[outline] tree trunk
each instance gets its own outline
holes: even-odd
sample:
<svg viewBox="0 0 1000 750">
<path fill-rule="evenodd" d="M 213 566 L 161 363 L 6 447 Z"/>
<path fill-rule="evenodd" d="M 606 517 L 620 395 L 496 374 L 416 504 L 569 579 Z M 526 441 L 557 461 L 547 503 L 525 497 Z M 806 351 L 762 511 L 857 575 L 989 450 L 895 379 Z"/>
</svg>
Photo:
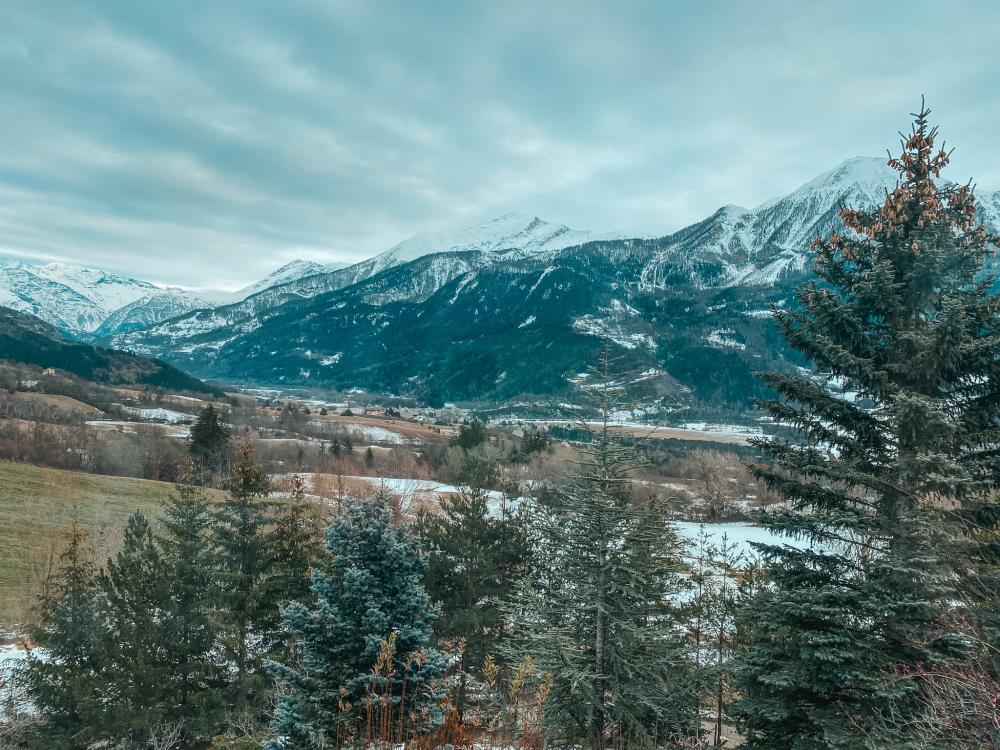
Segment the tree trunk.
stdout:
<svg viewBox="0 0 1000 750">
<path fill-rule="evenodd" d="M 604 655 L 606 634 L 604 609 L 606 593 L 606 577 L 607 549 L 602 545 L 599 556 L 598 594 L 596 608 L 594 658 L 595 665 L 594 694 L 594 713 L 592 719 L 592 747 L 596 750 L 605 750 L 605 714 Z"/>
</svg>

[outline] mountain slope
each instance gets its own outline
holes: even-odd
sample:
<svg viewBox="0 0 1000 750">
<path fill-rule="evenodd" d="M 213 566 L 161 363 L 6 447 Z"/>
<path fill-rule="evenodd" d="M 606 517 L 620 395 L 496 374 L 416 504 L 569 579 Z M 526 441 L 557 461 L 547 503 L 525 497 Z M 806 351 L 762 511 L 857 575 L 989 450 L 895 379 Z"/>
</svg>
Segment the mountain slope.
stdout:
<svg viewBox="0 0 1000 750">
<path fill-rule="evenodd" d="M 472 251 L 488 253 L 514 249 L 530 254 L 542 253 L 580 245 L 597 239 L 618 239 L 621 235 L 597 235 L 589 231 L 573 230 L 563 224 L 554 224 L 521 212 L 511 212 L 485 224 L 450 232 L 422 232 L 398 244 L 376 257 L 382 260 L 382 267 L 405 263 L 430 254 Z"/>
<path fill-rule="evenodd" d="M 331 263 L 323 264 L 311 261 L 296 259 L 282 266 L 262 279 L 232 294 L 226 301 L 235 302 L 246 298 L 272 287 L 290 283 L 309 277 L 334 271 L 343 268 L 348 264 L 341 263 Z"/>
<path fill-rule="evenodd" d="M 649 386 L 666 405 L 706 403 L 740 410 L 759 389 L 753 371 L 795 365 L 770 322 L 769 304 L 786 305 L 796 284 L 806 277 L 812 267 L 811 239 L 841 227 L 838 212 L 842 204 L 865 208 L 877 204 L 895 183 L 895 174 L 879 159 L 853 158 L 782 197 L 749 210 L 728 205 L 701 222 L 666 237 L 651 239 L 599 238 L 525 216 L 509 215 L 490 223 L 451 234 L 419 235 L 361 264 L 274 287 L 234 305 L 192 314 L 112 339 L 118 346 L 160 354 L 196 373 L 240 381 L 365 388 L 449 399 L 511 399 L 528 393 L 571 397 L 585 384 L 578 376 L 605 342 L 623 354 L 630 365 L 651 374 Z M 1000 229 L 1000 195 L 981 197 L 981 217 L 993 231 Z"/>
<path fill-rule="evenodd" d="M 0 304 L 39 317 L 74 338 L 85 340 L 102 338 L 146 327 L 196 310 L 231 304 L 279 285 L 300 281 L 341 268 L 343 264 L 325 264 L 296 260 L 280 268 L 254 284 L 236 292 L 193 292 L 174 287 L 163 288 L 148 282 L 77 265 L 53 264 L 38 266 L 14 262 L 0 263 Z"/>
<path fill-rule="evenodd" d="M 10 362 L 63 370 L 84 379 L 102 383 L 158 386 L 175 390 L 222 395 L 220 390 L 186 374 L 174 367 L 156 359 L 92 346 L 88 344 L 68 340 L 55 328 L 42 320 L 23 312 L 0 306 L 0 358 Z"/>
</svg>

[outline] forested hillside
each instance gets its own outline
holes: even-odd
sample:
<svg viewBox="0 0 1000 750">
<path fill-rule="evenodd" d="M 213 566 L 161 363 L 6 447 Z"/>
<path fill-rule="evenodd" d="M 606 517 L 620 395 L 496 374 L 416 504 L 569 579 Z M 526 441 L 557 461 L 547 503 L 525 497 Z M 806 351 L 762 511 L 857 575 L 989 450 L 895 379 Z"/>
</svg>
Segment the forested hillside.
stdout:
<svg viewBox="0 0 1000 750">
<path fill-rule="evenodd" d="M 65 371 L 84 379 L 107 384 L 157 386 L 170 389 L 216 395 L 221 395 L 221 390 L 205 383 L 164 362 L 151 358 L 68 340 L 53 327 L 31 315 L 0 306 L 0 358 L 14 364 L 18 363 Z"/>
</svg>

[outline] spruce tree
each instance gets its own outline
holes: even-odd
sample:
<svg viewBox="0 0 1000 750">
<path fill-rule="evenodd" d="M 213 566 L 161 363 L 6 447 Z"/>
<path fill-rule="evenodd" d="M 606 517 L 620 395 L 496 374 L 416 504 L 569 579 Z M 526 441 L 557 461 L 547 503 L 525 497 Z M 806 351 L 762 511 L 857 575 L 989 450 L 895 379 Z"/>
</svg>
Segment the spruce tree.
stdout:
<svg viewBox="0 0 1000 750">
<path fill-rule="evenodd" d="M 754 468 L 754 474 L 786 499 L 788 511 L 767 513 L 769 528 L 800 540 L 799 545 L 764 547 L 771 563 L 770 584 L 753 603 L 754 639 L 741 667 L 740 680 L 745 697 L 732 708 L 745 722 L 748 748 L 796 749 L 911 747 L 915 739 L 904 731 L 888 730 L 879 718 L 889 705 L 903 720 L 919 709 L 922 672 L 968 658 L 970 639 L 956 627 L 953 603 L 963 595 L 959 583 L 972 578 L 989 495 L 996 490 L 996 442 L 1000 400 L 997 304 L 983 270 L 990 239 L 977 221 L 971 187 L 935 184 L 949 154 L 935 148 L 936 130 L 928 127 L 928 110 L 921 109 L 898 157 L 887 162 L 900 173 L 898 185 L 874 211 L 842 210 L 846 231 L 815 242 L 817 280 L 800 288 L 797 308 L 775 313 L 785 339 L 815 365 L 815 377 L 769 374 L 764 379 L 778 396 L 762 405 L 776 421 L 798 430 L 799 441 L 772 440 L 761 443 L 771 462 Z M 845 400 L 826 387 L 828 378 L 859 397 Z"/>
<path fill-rule="evenodd" d="M 189 451 L 191 456 L 208 476 L 214 475 L 225 467 L 229 454 L 229 441 L 231 433 L 229 429 L 222 420 L 221 416 L 213 404 L 209 403 L 204 407 L 190 431 Z"/>
<path fill-rule="evenodd" d="M 59 747 L 68 750 L 84 750 L 98 737 L 104 705 L 104 687 L 99 677 L 103 662 L 95 644 L 100 630 L 95 609 L 95 575 L 90 552 L 78 521 L 74 519 L 65 550 L 60 554 L 58 570 L 47 582 L 41 604 L 39 624 L 31 630 L 33 638 L 46 653 L 43 658 L 29 652 L 24 676 L 27 693 L 41 720 L 36 739 L 39 748 Z"/>
<path fill-rule="evenodd" d="M 214 562 L 211 546 L 211 531 L 214 511 L 203 491 L 189 484 L 180 484 L 166 505 L 162 523 L 163 531 L 157 540 L 160 547 L 168 595 L 164 634 L 169 644 L 165 677 L 172 707 L 172 715 L 183 724 L 183 736 L 191 741 L 210 735 L 219 725 L 225 697 L 222 689 L 225 683 L 223 672 L 214 653 L 217 635 L 213 612 L 213 592 Z"/>
<path fill-rule="evenodd" d="M 329 746 L 345 734 L 362 737 L 365 698 L 388 701 L 392 715 L 409 726 L 412 710 L 434 704 L 427 685 L 442 674 L 444 660 L 429 647 L 435 611 L 423 587 L 424 563 L 406 528 L 392 524 L 388 495 L 381 494 L 373 500 L 351 502 L 325 533 L 329 559 L 323 570 L 312 571 L 312 605 L 293 603 L 284 612 L 284 627 L 294 641 L 296 658 L 286 663 L 272 663 L 270 668 L 280 688 L 272 729 L 278 737 L 266 745 L 272 750 L 296 750 Z M 381 653 L 390 653 L 391 664 L 374 669 Z M 408 731 L 404 725 L 398 733 L 405 737 Z M 391 639 L 392 651 L 384 649 Z"/>
<path fill-rule="evenodd" d="M 302 477 L 293 474 L 291 490 L 287 499 L 276 504 L 273 529 L 270 534 L 272 562 L 268 580 L 272 591 L 272 597 L 282 608 L 292 602 L 307 603 L 311 597 L 310 581 L 312 567 L 318 564 L 323 552 L 317 520 L 305 496 L 305 487 Z M 284 633 L 282 628 L 278 634 L 282 649 L 286 648 Z M 285 654 L 276 653 L 274 658 L 284 658 Z"/>
<path fill-rule="evenodd" d="M 212 532 L 216 571 L 216 602 L 218 617 L 219 640 L 224 657 L 232 668 L 231 705 L 238 711 L 253 714 L 263 701 L 267 680 L 263 670 L 263 663 L 276 646 L 280 624 L 279 594 L 269 580 L 274 560 L 269 479 L 261 467 L 254 462 L 252 444 L 247 440 L 238 448 L 238 460 L 233 470 L 228 494 L 216 511 Z"/>
<path fill-rule="evenodd" d="M 137 511 L 127 522 L 121 551 L 108 561 L 96 580 L 100 596 L 98 609 L 101 630 L 98 640 L 102 662 L 100 674 L 108 704 L 99 727 L 103 736 L 117 741 L 144 740 L 153 726 L 162 721 L 175 721 L 168 666 L 175 643 L 166 636 L 171 593 L 164 572 L 164 562 L 156 545 L 147 518 Z"/>
<path fill-rule="evenodd" d="M 683 574 L 682 544 L 656 501 L 636 502 L 631 496 L 629 473 L 643 462 L 640 456 L 614 436 L 609 420 L 611 378 L 607 361 L 598 375 L 603 383 L 602 423 L 583 452 L 575 472 L 548 496 L 530 504 L 528 521 L 535 555 L 532 571 L 507 609 L 515 638 L 511 654 L 515 661 L 530 655 L 541 672 L 552 675 L 552 688 L 544 708 L 550 724 L 571 738 L 589 740 L 590 747 L 644 746 L 693 736 L 696 732 L 695 701 L 697 690 L 691 675 L 691 655 L 680 629 L 681 621 L 671 604 L 687 587 Z"/>
<path fill-rule="evenodd" d="M 422 510 L 418 517 L 417 530 L 427 561 L 426 588 L 433 601 L 441 604 L 443 614 L 434 625 L 439 640 L 463 639 L 465 643 L 460 662 L 460 682 L 456 703 L 460 711 L 465 707 L 467 674 L 472 667 L 482 665 L 486 655 L 496 655 L 503 633 L 502 603 L 510 597 L 515 582 L 525 573 L 529 552 L 527 533 L 523 516 L 511 512 L 510 503 L 503 499 L 496 513 L 491 512 L 489 492 L 479 487 L 465 487 L 460 494 L 441 497 L 439 510 L 435 512 Z"/>
</svg>

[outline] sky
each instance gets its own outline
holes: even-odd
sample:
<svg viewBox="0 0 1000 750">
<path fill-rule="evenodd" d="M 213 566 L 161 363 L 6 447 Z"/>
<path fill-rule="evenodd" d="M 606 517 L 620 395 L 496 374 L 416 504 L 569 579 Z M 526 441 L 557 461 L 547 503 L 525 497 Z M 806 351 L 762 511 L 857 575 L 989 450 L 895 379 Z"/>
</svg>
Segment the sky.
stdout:
<svg viewBox="0 0 1000 750">
<path fill-rule="evenodd" d="M 0 255 L 35 262 L 68 261 L 189 288 L 237 289 L 295 258 L 344 263 L 364 259 L 419 231 L 465 227 L 517 210 L 581 229 L 663 235 L 699 220 L 726 204 L 752 206 L 790 191 L 850 156 L 885 154 L 925 95 L 944 138 L 956 148 L 950 176 L 1000 190 L 997 124 L 1000 120 L 1000 2 L 984 2 L 592 2 L 307 0 L 180 2 L 0 0 Z"/>
</svg>

